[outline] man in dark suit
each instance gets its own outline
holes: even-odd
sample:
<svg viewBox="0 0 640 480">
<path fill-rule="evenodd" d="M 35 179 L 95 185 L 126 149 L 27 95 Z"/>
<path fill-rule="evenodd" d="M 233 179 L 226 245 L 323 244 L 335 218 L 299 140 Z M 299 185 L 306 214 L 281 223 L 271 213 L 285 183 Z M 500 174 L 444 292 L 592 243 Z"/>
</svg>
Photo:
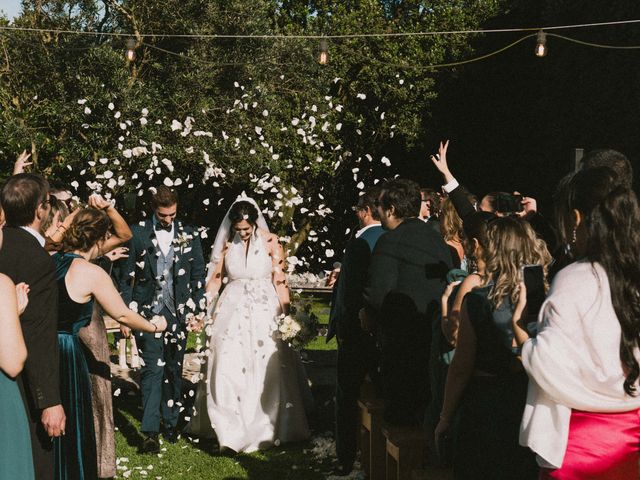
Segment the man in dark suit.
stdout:
<svg viewBox="0 0 640 480">
<path fill-rule="evenodd" d="M 360 312 L 364 330 L 376 330 L 382 347 L 382 380 L 385 403 L 385 421 L 398 425 L 417 425 L 422 423 L 425 408 L 430 396 L 429 387 L 428 362 L 431 339 L 431 319 L 439 304 L 445 285 L 446 274 L 451 268 L 451 255 L 441 236 L 417 217 L 420 210 L 421 199 L 419 186 L 414 181 L 400 179 L 386 182 L 376 204 L 382 225 L 388 231 L 379 239 L 373 252 L 364 296 L 365 308 Z"/>
<path fill-rule="evenodd" d="M 58 295 L 54 264 L 50 256 L 43 248 L 45 241 L 41 227 L 42 222 L 49 214 L 49 186 L 46 180 L 38 175 L 22 173 L 11 177 L 3 187 L 0 197 L 5 216 L 4 243 L 0 253 L 0 271 L 10 277 L 17 284 L 23 282 L 30 286 L 28 306 L 20 318 L 28 354 L 24 369 L 19 379 L 29 418 L 36 479 L 54 479 L 54 462 L 51 437 L 64 435 L 65 415 L 61 404 L 60 391 L 57 328 L 58 306 Z"/>
<path fill-rule="evenodd" d="M 380 187 L 371 187 L 359 198 L 356 208 L 360 229 L 346 246 L 338 280 L 334 287 L 327 342 L 336 335 L 338 342 L 336 401 L 336 448 L 339 465 L 336 472 L 339 475 L 347 475 L 351 472 L 357 451 L 358 421 L 358 408 L 357 403 L 361 385 L 367 373 L 375 379 L 379 354 L 373 337 L 361 329 L 358 313 L 363 306 L 363 290 L 369 266 L 371 253 L 379 237 L 383 233 L 375 203 L 380 192 Z"/>
<path fill-rule="evenodd" d="M 124 301 L 144 316 L 161 315 L 167 319 L 168 327 L 163 334 L 138 333 L 137 341 L 144 364 L 141 371 L 141 383 L 143 410 L 141 430 L 145 436 L 141 451 L 156 454 L 159 450 L 158 436 L 162 419 L 164 438 L 171 443 L 178 441 L 176 429 L 181 402 L 182 370 L 187 337 L 187 326 L 195 315 L 206 311 L 204 292 L 205 282 L 205 264 L 198 231 L 175 220 L 178 206 L 178 198 L 175 192 L 167 187 L 161 185 L 152 198 L 153 218 L 131 226 L 133 237 L 128 243 L 129 255 L 120 269 L 119 286 Z M 131 333 L 125 329 L 124 333 L 127 337 Z"/>
</svg>

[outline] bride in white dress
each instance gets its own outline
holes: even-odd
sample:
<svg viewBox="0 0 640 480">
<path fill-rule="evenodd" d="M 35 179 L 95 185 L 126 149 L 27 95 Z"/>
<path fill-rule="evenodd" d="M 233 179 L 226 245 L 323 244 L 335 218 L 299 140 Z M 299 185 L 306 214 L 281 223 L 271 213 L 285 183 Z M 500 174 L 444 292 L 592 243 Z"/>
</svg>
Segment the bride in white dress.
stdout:
<svg viewBox="0 0 640 480">
<path fill-rule="evenodd" d="M 277 236 L 269 232 L 266 222 L 253 199 L 240 197 L 229 210 L 217 234 L 212 253 L 206 290 L 215 307 L 210 323 L 206 328 L 207 339 L 205 353 L 206 369 L 199 385 L 195 407 L 197 415 L 192 418 L 186 431 L 205 438 L 214 430 L 221 449 L 227 448 L 237 452 L 251 452 L 284 442 L 304 440 L 310 436 L 305 410 L 310 394 L 300 359 L 297 353 L 276 337 L 277 316 L 289 310 L 289 292 L 286 282 L 284 253 Z"/>
</svg>

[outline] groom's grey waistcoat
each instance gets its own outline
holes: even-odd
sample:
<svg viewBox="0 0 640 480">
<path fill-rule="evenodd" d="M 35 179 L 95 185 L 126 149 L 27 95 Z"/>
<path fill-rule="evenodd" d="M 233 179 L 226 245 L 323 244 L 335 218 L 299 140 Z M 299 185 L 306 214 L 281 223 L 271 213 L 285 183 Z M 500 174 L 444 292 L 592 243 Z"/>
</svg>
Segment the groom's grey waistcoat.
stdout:
<svg viewBox="0 0 640 480">
<path fill-rule="evenodd" d="M 158 247 L 157 268 L 158 275 L 157 279 L 155 296 L 156 300 L 152 310 L 156 314 L 160 314 L 164 305 L 175 317 L 176 311 L 174 292 L 174 246 L 171 245 L 166 255 Z"/>
</svg>

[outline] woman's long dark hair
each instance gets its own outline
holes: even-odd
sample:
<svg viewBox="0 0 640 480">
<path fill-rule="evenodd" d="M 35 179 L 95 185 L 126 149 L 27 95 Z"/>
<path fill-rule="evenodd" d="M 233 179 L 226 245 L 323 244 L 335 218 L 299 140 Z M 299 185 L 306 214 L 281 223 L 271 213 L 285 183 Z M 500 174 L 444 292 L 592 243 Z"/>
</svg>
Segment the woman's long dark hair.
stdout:
<svg viewBox="0 0 640 480">
<path fill-rule="evenodd" d="M 606 272 L 610 286 L 612 303 L 621 327 L 622 333 L 619 353 L 626 375 L 623 388 L 628 395 L 634 396 L 638 393 L 635 384 L 640 376 L 640 367 L 634 353 L 635 349 L 640 348 L 640 210 L 635 192 L 623 185 L 612 170 L 606 167 L 599 167 L 581 171 L 577 173 L 560 188 L 558 199 L 561 209 L 558 213 L 558 223 L 565 238 L 571 238 L 567 227 L 574 223 L 571 218 L 574 209 L 582 213 L 582 221 L 586 230 L 586 248 L 584 257 L 592 263 L 598 262 Z"/>
</svg>

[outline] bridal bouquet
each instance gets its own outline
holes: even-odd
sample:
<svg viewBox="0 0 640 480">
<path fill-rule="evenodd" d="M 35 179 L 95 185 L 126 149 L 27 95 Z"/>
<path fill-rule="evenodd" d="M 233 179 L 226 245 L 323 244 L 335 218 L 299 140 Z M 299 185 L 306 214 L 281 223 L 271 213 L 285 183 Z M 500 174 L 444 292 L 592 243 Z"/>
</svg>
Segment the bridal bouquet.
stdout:
<svg viewBox="0 0 640 480">
<path fill-rule="evenodd" d="M 280 315 L 277 319 L 277 328 L 276 333 L 278 337 L 296 350 L 300 350 L 318 336 L 318 319 L 316 315 L 311 312 L 311 302 L 302 304 L 292 304 L 289 315 Z"/>
</svg>

